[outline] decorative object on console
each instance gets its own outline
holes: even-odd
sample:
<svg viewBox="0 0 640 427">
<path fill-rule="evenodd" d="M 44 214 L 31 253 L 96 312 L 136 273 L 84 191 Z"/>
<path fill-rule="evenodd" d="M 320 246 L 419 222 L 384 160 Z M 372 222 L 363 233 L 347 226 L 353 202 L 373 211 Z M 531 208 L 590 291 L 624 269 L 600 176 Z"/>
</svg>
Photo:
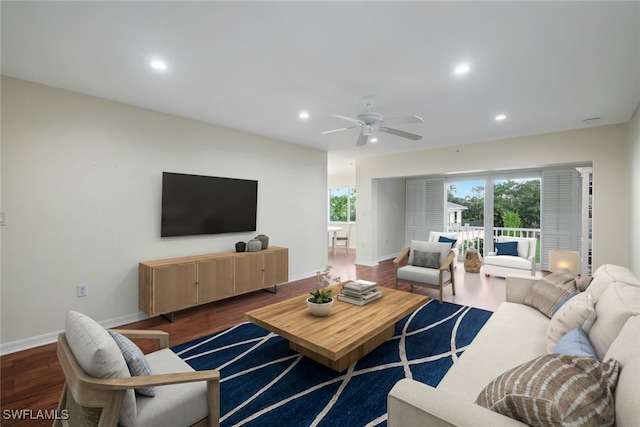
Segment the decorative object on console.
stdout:
<svg viewBox="0 0 640 427">
<path fill-rule="evenodd" d="M 340 277 L 333 278 L 330 272 L 333 266 L 329 265 L 322 272 L 318 271 L 316 275 L 318 287 L 309 293 L 313 296 L 307 298 L 307 303 L 312 315 L 319 317 L 323 317 L 329 314 L 333 304 L 332 291 L 324 289 L 333 282 L 337 283 L 341 281 Z"/>
<path fill-rule="evenodd" d="M 235 244 L 235 248 L 236 252 L 245 252 L 246 250 L 246 246 L 247 246 L 245 242 L 240 241 Z"/>
<path fill-rule="evenodd" d="M 464 266 L 465 271 L 473 273 L 479 273 L 482 265 L 482 259 L 480 254 L 477 249 L 473 248 L 469 248 L 465 253 Z"/>
<path fill-rule="evenodd" d="M 257 236 L 254 238 L 260 241 L 262 245 L 262 250 L 267 249 L 269 242 L 269 237 L 263 234 L 261 234 Z"/>
<path fill-rule="evenodd" d="M 262 250 L 262 242 L 259 241 L 261 240 L 259 240 L 255 239 L 251 240 L 247 243 L 247 251 L 250 252 L 257 252 L 261 250 Z"/>
</svg>

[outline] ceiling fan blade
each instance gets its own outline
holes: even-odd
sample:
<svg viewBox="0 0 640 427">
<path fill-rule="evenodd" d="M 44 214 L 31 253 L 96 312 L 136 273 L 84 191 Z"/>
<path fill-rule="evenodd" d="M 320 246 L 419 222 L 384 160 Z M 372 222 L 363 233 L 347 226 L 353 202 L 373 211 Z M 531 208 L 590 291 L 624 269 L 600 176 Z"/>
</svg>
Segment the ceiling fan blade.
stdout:
<svg viewBox="0 0 640 427">
<path fill-rule="evenodd" d="M 340 128 L 324 131 L 318 133 L 320 134 L 327 134 L 341 131 L 353 129 L 360 127 L 358 126 L 352 126 L 350 127 Z"/>
<path fill-rule="evenodd" d="M 339 115 L 333 115 L 333 117 L 339 118 L 345 120 L 356 123 L 360 125 L 364 124 L 363 122 L 357 119 L 345 116 Z"/>
<path fill-rule="evenodd" d="M 416 140 L 420 140 L 423 136 L 416 134 L 397 129 L 384 126 L 382 126 L 378 128 L 379 131 L 391 134 L 409 139 L 416 141 Z"/>
<path fill-rule="evenodd" d="M 362 131 L 356 143 L 356 146 L 362 146 L 366 145 L 370 136 L 371 135 L 365 135 Z"/>
<path fill-rule="evenodd" d="M 413 116 L 401 117 L 396 117 L 385 119 L 382 123 L 392 122 L 399 123 L 424 123 L 424 121 L 421 117 L 414 115 Z"/>
</svg>

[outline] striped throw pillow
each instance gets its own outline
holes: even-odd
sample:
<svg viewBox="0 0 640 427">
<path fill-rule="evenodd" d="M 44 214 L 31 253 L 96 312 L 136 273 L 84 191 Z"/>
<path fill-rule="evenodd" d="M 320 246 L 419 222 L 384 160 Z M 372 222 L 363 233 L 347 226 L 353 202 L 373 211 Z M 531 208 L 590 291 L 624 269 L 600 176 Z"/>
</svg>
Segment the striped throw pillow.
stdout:
<svg viewBox="0 0 640 427">
<path fill-rule="evenodd" d="M 137 345 L 136 345 L 128 338 L 123 335 L 113 331 L 109 331 L 109 333 L 116 343 L 122 353 L 130 372 L 130 376 L 140 376 L 151 375 L 151 369 L 144 355 Z M 144 387 L 142 388 L 135 389 L 135 392 L 141 395 L 151 397 L 155 396 L 155 387 Z"/>
<path fill-rule="evenodd" d="M 552 354 L 539 357 L 504 373 L 489 384 L 480 394 L 476 400 L 476 404 L 530 425 L 543 426 L 613 426 L 615 420 L 614 391 L 618 377 L 619 363 L 613 359 L 602 362 L 596 359 L 556 354 Z"/>
<path fill-rule="evenodd" d="M 539 279 L 533 286 L 531 290 L 524 300 L 525 304 L 537 309 L 551 319 L 554 314 L 561 306 L 578 293 L 575 280 L 576 275 L 568 270 L 562 270 Z"/>
</svg>

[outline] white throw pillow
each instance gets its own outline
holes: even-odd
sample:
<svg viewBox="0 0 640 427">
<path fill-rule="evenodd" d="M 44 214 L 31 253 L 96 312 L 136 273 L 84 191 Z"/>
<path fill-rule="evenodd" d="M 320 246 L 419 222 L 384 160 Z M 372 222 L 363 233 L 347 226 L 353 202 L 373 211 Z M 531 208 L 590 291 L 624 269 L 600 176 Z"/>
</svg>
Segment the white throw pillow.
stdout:
<svg viewBox="0 0 640 427">
<path fill-rule="evenodd" d="M 116 343 L 105 329 L 92 319 L 80 313 L 73 311 L 69 311 L 66 318 L 65 327 L 65 334 L 70 348 L 79 365 L 88 375 L 98 378 L 111 378 L 130 377 L 129 369 L 121 352 Z M 136 416 L 136 403 L 133 389 L 126 392 L 119 423 L 125 426 L 134 425 Z"/>
<path fill-rule="evenodd" d="M 546 343 L 546 350 L 547 354 L 551 354 L 558 341 L 566 334 L 575 328 L 583 326 L 591 314 L 595 312 L 592 305 L 590 307 L 587 293 L 583 292 L 573 297 L 558 309 L 551 319 L 547 328 Z"/>
</svg>

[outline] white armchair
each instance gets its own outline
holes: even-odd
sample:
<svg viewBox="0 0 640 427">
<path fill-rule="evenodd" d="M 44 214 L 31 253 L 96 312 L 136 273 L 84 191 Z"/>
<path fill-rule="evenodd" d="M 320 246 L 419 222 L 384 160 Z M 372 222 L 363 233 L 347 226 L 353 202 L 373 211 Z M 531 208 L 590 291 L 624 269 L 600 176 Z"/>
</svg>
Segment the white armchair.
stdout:
<svg viewBox="0 0 640 427">
<path fill-rule="evenodd" d="M 145 355 L 139 354 L 132 345 L 126 344 L 126 358 L 111 334 L 96 322 L 80 313 L 70 311 L 67 316 L 65 330 L 58 335 L 57 355 L 65 375 L 65 381 L 58 409 L 67 411 L 69 420 L 55 420 L 54 427 L 69 425 L 93 425 L 109 427 L 118 425 L 140 427 L 181 426 L 219 426 L 219 371 L 213 370 L 196 372 L 178 356 L 168 348 L 168 334 L 160 331 L 116 330 L 119 334 L 134 338 L 157 339 L 161 350 Z M 142 359 L 146 360 L 152 373 L 148 375 L 131 376 L 129 363 L 138 367 L 146 365 Z M 154 397 L 143 396 L 137 392 L 143 392 Z"/>
<path fill-rule="evenodd" d="M 496 241 L 497 244 L 512 242 L 516 242 L 516 252 L 510 255 L 502 255 L 499 251 L 490 252 L 484 256 L 484 270 L 485 276 L 496 275 L 494 276 L 505 277 L 510 274 L 530 275 L 535 276 L 537 238 L 520 238 L 504 236 L 499 236 Z"/>
<path fill-rule="evenodd" d="M 455 273 L 454 275 L 455 254 L 448 243 L 417 241 L 413 240 L 409 248 L 405 248 L 393 261 L 396 269 L 396 275 L 395 286 L 397 290 L 399 282 L 403 282 L 408 284 L 413 285 L 435 288 L 439 290 L 439 301 L 442 305 L 443 297 L 443 289 L 446 285 L 451 284 L 452 290 L 452 294 L 455 295 Z M 406 257 L 408 264 L 401 266 Z"/>
<path fill-rule="evenodd" d="M 459 234 L 455 232 L 440 232 L 430 231 L 428 242 L 441 242 L 440 236 L 447 239 L 455 240 L 456 241 L 451 248 L 454 252 L 456 256 L 460 255 L 459 252 L 459 243 L 460 241 Z M 454 257 L 453 267 L 457 269 L 457 258 Z"/>
</svg>

